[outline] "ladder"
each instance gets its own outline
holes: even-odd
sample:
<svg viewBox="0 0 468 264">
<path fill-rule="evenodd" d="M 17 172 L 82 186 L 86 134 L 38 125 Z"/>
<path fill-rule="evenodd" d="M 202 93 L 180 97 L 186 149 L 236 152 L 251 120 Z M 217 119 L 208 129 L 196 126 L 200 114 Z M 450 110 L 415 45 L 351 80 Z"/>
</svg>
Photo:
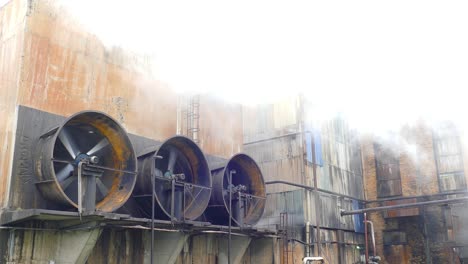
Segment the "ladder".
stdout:
<svg viewBox="0 0 468 264">
<path fill-rule="evenodd" d="M 200 97 L 198 94 L 192 96 L 188 99 L 188 103 L 186 113 L 186 136 L 192 139 L 195 143 L 199 144 L 199 130 L 200 132 L 199 122 L 200 116 L 199 112 L 200 106 Z"/>
<path fill-rule="evenodd" d="M 280 221 L 279 232 L 281 236 L 282 240 L 282 259 L 281 263 L 284 264 L 294 263 L 294 248 L 295 244 L 294 239 L 291 244 L 289 242 L 290 238 L 294 238 L 294 229 L 290 227 L 290 223 L 294 222 L 291 215 L 291 218 L 287 212 L 282 212 L 284 213 L 280 213 Z"/>
</svg>

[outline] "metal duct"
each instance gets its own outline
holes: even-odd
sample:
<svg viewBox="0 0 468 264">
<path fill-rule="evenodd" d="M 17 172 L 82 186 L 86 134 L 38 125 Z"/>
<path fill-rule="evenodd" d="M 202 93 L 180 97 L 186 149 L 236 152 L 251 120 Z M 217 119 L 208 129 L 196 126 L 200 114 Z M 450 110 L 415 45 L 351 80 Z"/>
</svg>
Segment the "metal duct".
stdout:
<svg viewBox="0 0 468 264">
<path fill-rule="evenodd" d="M 138 157 L 138 163 L 140 174 L 137 182 L 134 196 L 138 201 L 148 217 L 152 210 L 152 202 L 151 198 L 152 188 L 151 177 L 154 176 L 155 183 L 154 187 L 155 191 L 155 210 L 156 218 L 163 219 L 169 218 L 174 221 L 193 220 L 197 218 L 203 213 L 207 206 L 210 198 L 212 185 L 211 174 L 205 156 L 199 147 L 191 140 L 183 136 L 175 136 L 170 138 L 158 146 L 154 147 Z"/>
<path fill-rule="evenodd" d="M 39 179 L 36 185 L 44 197 L 49 200 L 66 206 L 78 208 L 80 212 L 84 211 L 91 212 L 97 210 L 107 212 L 112 212 L 124 204 L 129 197 L 134 187 L 136 180 L 136 156 L 131 143 L 124 129 L 114 120 L 104 113 L 92 111 L 82 111 L 70 117 L 61 125 L 42 135 L 37 142 L 35 157 L 35 173 Z"/>
<path fill-rule="evenodd" d="M 209 221 L 215 224 L 228 225 L 230 213 L 229 208 L 229 193 L 231 190 L 231 202 L 232 220 L 237 226 L 255 225 L 261 217 L 264 211 L 266 199 L 266 190 L 263 176 L 259 167 L 255 161 L 250 156 L 241 153 L 235 155 L 225 163 L 211 164 L 211 170 L 213 177 L 213 190 L 209 205 L 205 214 Z M 229 184 L 230 174 L 232 175 L 232 184 Z"/>
</svg>

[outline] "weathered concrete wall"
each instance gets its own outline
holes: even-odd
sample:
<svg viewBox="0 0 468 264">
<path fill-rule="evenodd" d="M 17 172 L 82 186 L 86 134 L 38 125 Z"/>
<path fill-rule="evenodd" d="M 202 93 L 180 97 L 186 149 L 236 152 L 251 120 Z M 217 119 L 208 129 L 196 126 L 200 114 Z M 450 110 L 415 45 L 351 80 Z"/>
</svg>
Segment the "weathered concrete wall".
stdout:
<svg viewBox="0 0 468 264">
<path fill-rule="evenodd" d="M 227 251 L 227 234 L 181 234 L 187 238 L 180 241 L 177 237 L 167 237 L 170 236 L 177 236 L 177 233 L 157 231 L 156 235 L 154 252 L 157 263 L 174 263 L 178 264 L 189 263 L 203 263 L 207 264 L 226 263 Z M 87 263 L 149 263 L 150 253 L 150 230 L 126 229 L 104 229 L 104 230 L 89 258 Z M 276 238 L 258 238 L 240 237 L 232 235 L 232 257 L 233 263 L 253 264 L 256 263 L 280 263 L 279 256 L 279 244 Z M 176 259 L 171 257 L 171 262 L 166 258 L 169 254 L 176 254 Z"/>
<path fill-rule="evenodd" d="M 12 0 L 0 8 L 0 121 L 0 205 L 5 201 L 4 197 L 9 187 L 9 176 L 11 172 L 11 159 L 15 142 L 16 106 L 23 105 L 61 115 L 67 116 L 82 110 L 99 110 L 111 115 L 125 127 L 128 132 L 158 140 L 163 140 L 175 134 L 177 123 L 177 94 L 164 83 L 153 78 L 151 61 L 144 55 L 137 54 L 115 47 L 107 47 L 95 36 L 83 29 L 57 1 L 29 0 Z M 241 150 L 242 142 L 242 126 L 240 105 L 227 105 L 214 98 L 202 98 L 200 139 L 203 150 L 208 153 L 228 157 Z"/>
<path fill-rule="evenodd" d="M 177 95 L 160 82 L 151 79 L 151 63 L 145 56 L 129 52 L 116 47 L 107 47 L 95 36 L 83 29 L 57 1 L 31 0 L 29 15 L 26 21 L 26 32 L 24 42 L 24 62 L 19 94 L 18 103 L 24 105 L 53 113 L 67 116 L 79 111 L 87 109 L 98 110 L 108 113 L 125 126 L 129 132 L 161 140 L 173 135 L 176 131 L 176 117 Z"/>
<path fill-rule="evenodd" d="M 114 47 L 107 47 L 95 36 L 83 29 L 76 22 L 57 1 L 35 0 L 11 0 L 0 8 L 0 209 L 5 207 L 10 179 L 15 136 L 18 104 L 64 116 L 83 110 L 98 110 L 109 114 L 122 124 L 128 132 L 157 140 L 163 140 L 175 134 L 177 123 L 177 94 L 162 81 L 154 80 L 152 73 L 152 65 L 147 57 Z M 94 241 L 100 233 L 84 231 L 68 232 L 21 230 L 2 231 L 0 235 L 0 253 L 13 263 L 48 263 L 53 259 L 56 263 L 77 262 L 84 262 L 92 249 L 91 263 L 143 263 L 147 258 L 142 238 L 141 231 L 128 230 L 121 233 L 112 233 L 103 237 L 94 249 Z M 238 105 L 227 105 L 213 98 L 202 99 L 200 126 L 201 146 L 206 153 L 229 157 L 242 149 L 242 133 L 241 110 Z M 203 250 L 196 254 L 187 254 L 186 242 L 183 248 L 183 254 L 201 258 L 205 257 Z M 104 245 L 111 245 L 103 252 Z M 86 239 L 88 232 L 93 234 Z M 112 246 L 118 244 L 117 250 Z M 70 256 L 67 260 L 63 254 Z"/>
<path fill-rule="evenodd" d="M 85 263 L 94 247 L 98 238 L 101 233 L 101 229 L 95 229 L 71 231 L 67 231 L 51 230 L 47 224 L 37 224 L 26 227 L 29 229 L 12 229 L 8 231 L 4 231 L 4 235 L 0 237 L 5 242 L 3 250 L 0 263 L 9 263 L 13 264 L 20 263 L 36 263 L 40 264 L 45 263 Z"/>
<path fill-rule="evenodd" d="M 28 9 L 28 1 L 24 0 L 13 0 L 0 7 L 0 121 L 0 208 L 5 204 L 8 190 L 9 177 L 11 169 L 11 160 L 14 143 L 16 112 L 15 110 L 17 102 L 21 71 L 22 73 L 22 60 L 25 32 L 25 22 Z"/>
<path fill-rule="evenodd" d="M 202 95 L 200 98 L 200 140 L 199 145 L 203 150 L 205 152 L 210 154 L 228 158 L 237 153 L 242 152 L 243 148 L 242 110 L 239 104 L 224 102 L 222 99 L 207 95 Z"/>
</svg>

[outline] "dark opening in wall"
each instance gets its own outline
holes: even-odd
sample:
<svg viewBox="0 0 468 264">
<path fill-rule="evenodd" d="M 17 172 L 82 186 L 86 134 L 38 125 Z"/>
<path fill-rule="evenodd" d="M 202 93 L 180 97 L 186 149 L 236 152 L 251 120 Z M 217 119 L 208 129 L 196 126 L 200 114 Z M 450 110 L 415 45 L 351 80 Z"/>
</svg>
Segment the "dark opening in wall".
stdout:
<svg viewBox="0 0 468 264">
<path fill-rule="evenodd" d="M 399 157 L 399 153 L 397 149 L 393 143 L 391 146 L 378 143 L 374 143 L 374 147 L 376 164 L 377 188 L 377 196 L 380 198 L 385 197 L 398 196 L 402 195 L 401 180 L 400 174 Z"/>
<path fill-rule="evenodd" d="M 402 245 L 407 244 L 407 240 L 406 233 L 401 231 L 385 231 L 383 234 L 384 245 Z"/>
</svg>

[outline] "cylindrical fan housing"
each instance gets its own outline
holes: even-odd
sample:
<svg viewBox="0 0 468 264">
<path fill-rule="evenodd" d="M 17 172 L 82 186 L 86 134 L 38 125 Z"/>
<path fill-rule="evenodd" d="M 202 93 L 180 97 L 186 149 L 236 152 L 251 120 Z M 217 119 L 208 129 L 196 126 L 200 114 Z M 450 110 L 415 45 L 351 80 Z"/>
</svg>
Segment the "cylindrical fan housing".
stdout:
<svg viewBox="0 0 468 264">
<path fill-rule="evenodd" d="M 232 212 L 231 217 L 233 225 L 242 226 L 251 226 L 256 224 L 263 214 L 266 200 L 266 190 L 263 176 L 259 167 L 252 157 L 242 153 L 233 156 L 227 162 L 210 164 L 213 180 L 213 189 L 209 205 L 205 214 L 209 221 L 215 224 L 224 225 L 228 225 L 230 216 L 229 205 L 229 181 L 230 173 L 232 173 L 232 183 L 231 206 Z"/>
<path fill-rule="evenodd" d="M 89 161 L 89 167 L 83 166 L 83 179 L 93 177 L 94 187 L 90 189 L 82 184 L 84 196 L 93 194 L 93 208 L 100 211 L 107 212 L 115 211 L 125 203 L 132 192 L 136 182 L 136 154 L 125 130 L 111 117 L 101 112 L 91 111 L 84 111 L 71 116 L 60 126 L 46 133 L 38 139 L 35 156 L 35 172 L 38 178 L 36 185 L 45 198 L 66 208 L 78 208 L 78 166 L 84 159 Z"/>
<path fill-rule="evenodd" d="M 150 149 L 139 155 L 138 160 L 139 175 L 135 190 L 135 197 L 145 213 L 147 217 L 151 217 L 152 207 L 151 195 L 153 186 L 152 183 L 152 176 L 154 176 L 155 184 L 155 217 L 159 219 L 169 219 L 177 221 L 189 220 L 193 220 L 199 217 L 205 210 L 209 202 L 212 184 L 211 175 L 207 161 L 202 151 L 195 142 L 184 136 L 174 136 L 161 144 Z"/>
</svg>

